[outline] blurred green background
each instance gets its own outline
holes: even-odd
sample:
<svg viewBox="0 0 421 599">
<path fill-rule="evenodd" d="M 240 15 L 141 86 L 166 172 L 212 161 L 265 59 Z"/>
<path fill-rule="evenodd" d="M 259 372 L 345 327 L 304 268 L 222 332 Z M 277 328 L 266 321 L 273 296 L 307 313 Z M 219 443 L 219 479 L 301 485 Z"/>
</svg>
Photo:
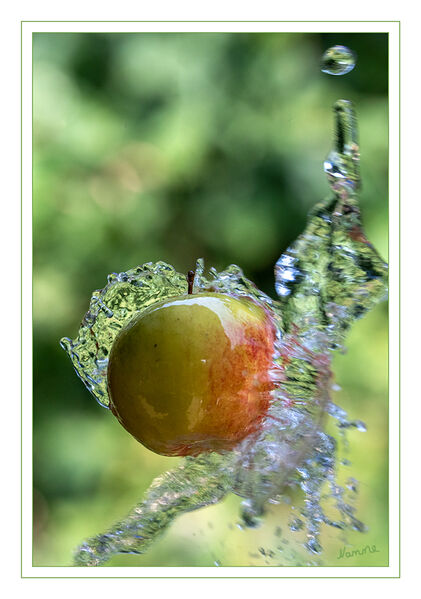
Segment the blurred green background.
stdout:
<svg viewBox="0 0 421 599">
<path fill-rule="evenodd" d="M 122 271 L 148 261 L 164 260 L 186 273 L 200 256 L 218 269 L 235 262 L 265 291 L 274 297 L 273 266 L 279 256 L 303 229 L 309 208 L 329 192 L 321 165 L 332 144 L 332 103 L 342 97 L 355 102 L 360 129 L 363 215 L 368 237 L 387 260 L 388 236 L 388 105 L 387 34 L 215 33 L 113 33 L 38 33 L 33 37 L 33 133 L 34 483 L 34 566 L 71 565 L 72 551 L 85 537 L 102 532 L 135 505 L 154 477 L 176 464 L 176 459 L 154 455 L 131 438 L 108 411 L 99 406 L 77 378 L 58 340 L 63 336 L 75 337 L 93 290 L 104 286 L 108 272 Z M 369 431 L 349 433 L 351 466 L 344 468 L 341 477 L 355 476 L 360 482 L 358 514 L 370 531 L 347 535 L 354 548 L 376 544 L 376 554 L 337 560 L 343 542 L 334 530 L 323 531 L 323 565 L 386 565 L 388 561 L 388 459 L 387 304 L 383 304 L 355 325 L 348 342 L 348 353 L 335 357 L 335 375 L 343 390 L 335 394 L 334 401 L 365 422 Z M 299 564 L 309 560 L 291 554 L 291 547 L 304 541 L 304 533 L 288 531 L 288 506 L 273 506 L 261 529 L 244 531 L 237 528 L 239 499 L 231 495 L 224 503 L 181 517 L 157 544 L 144 556 L 116 556 L 109 566 L 145 566 L 254 565 Z M 359 55 L 356 69 L 344 77 L 322 74 L 319 65 L 323 51 L 334 44 L 346 44 Z M 268 559 L 261 550 L 277 550 L 277 560 Z M 273 533 L 278 525 L 282 530 L 282 542 Z"/>
</svg>

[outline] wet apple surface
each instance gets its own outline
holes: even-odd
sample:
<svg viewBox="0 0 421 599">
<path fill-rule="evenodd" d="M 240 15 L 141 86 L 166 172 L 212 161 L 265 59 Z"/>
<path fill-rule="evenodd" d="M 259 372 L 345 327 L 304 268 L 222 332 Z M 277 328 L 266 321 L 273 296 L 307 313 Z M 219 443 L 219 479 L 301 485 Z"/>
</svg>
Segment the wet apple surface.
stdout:
<svg viewBox="0 0 421 599">
<path fill-rule="evenodd" d="M 108 367 L 108 388 L 111 409 L 122 425 L 139 441 L 154 452 L 164 455 L 196 455 L 202 452 L 230 449 L 247 436 L 257 430 L 269 408 L 273 386 L 270 374 L 272 364 L 276 331 L 269 312 L 250 298 L 239 298 L 225 294 L 208 292 L 171 298 L 153 305 L 134 318 L 118 335 L 112 346 Z"/>
</svg>

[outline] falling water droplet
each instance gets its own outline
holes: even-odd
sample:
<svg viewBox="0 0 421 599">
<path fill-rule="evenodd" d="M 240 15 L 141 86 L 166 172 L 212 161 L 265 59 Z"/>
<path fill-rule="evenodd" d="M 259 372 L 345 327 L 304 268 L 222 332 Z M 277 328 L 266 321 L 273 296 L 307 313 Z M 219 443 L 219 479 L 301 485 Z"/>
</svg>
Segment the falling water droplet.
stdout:
<svg viewBox="0 0 421 599">
<path fill-rule="evenodd" d="M 343 75 L 352 71 L 356 63 L 356 56 L 347 46 L 337 45 L 326 50 L 322 57 L 321 66 L 322 72 L 332 75 Z"/>
</svg>

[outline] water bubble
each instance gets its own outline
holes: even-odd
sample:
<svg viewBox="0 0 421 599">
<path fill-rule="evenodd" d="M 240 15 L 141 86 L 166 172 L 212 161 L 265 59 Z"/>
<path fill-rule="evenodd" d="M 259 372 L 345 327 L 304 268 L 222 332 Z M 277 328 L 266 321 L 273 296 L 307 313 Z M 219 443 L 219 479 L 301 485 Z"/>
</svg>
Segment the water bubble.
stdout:
<svg viewBox="0 0 421 599">
<path fill-rule="evenodd" d="M 332 75 L 343 75 L 352 71 L 356 63 L 356 56 L 347 46 L 337 45 L 326 50 L 322 57 L 321 66 L 322 72 Z"/>
</svg>

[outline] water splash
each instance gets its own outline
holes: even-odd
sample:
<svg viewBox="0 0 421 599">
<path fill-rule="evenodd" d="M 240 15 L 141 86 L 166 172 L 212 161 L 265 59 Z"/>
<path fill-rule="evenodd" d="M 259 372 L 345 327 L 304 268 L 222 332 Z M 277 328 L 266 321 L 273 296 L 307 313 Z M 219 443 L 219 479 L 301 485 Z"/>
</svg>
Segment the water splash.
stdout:
<svg viewBox="0 0 421 599">
<path fill-rule="evenodd" d="M 342 45 L 336 45 L 326 50 L 322 57 L 321 66 L 322 72 L 332 75 L 343 75 L 348 73 L 353 70 L 356 64 L 356 56 L 350 49 Z"/>
<path fill-rule="evenodd" d="M 75 565 L 99 566 L 118 553 L 144 553 L 165 531 L 178 515 L 219 502 L 230 492 L 242 497 L 241 527 L 258 527 L 269 506 L 280 502 L 291 489 L 300 489 L 304 496 L 299 516 L 291 520 L 292 528 L 305 533 L 305 546 L 309 555 L 321 555 L 320 530 L 325 525 L 341 530 L 365 530 L 364 524 L 356 517 L 355 496 L 357 484 L 350 478 L 345 489 L 336 482 L 339 465 L 337 440 L 325 432 L 326 421 L 332 417 L 337 423 L 340 441 L 345 442 L 346 431 L 351 427 L 361 431 L 365 428 L 361 421 L 349 421 L 344 410 L 331 402 L 332 374 L 330 367 L 333 350 L 342 348 L 345 336 L 352 323 L 387 295 L 387 267 L 363 233 L 357 196 L 360 185 L 358 165 L 359 157 L 354 114 L 350 102 L 341 99 L 334 106 L 336 129 L 334 149 L 324 165 L 333 195 L 315 206 L 310 215 L 305 231 L 279 259 L 275 268 L 275 284 L 279 299 L 274 301 L 246 278 L 238 266 L 232 265 L 222 272 L 212 269 L 205 275 L 203 260 L 197 263 L 193 285 L 194 293 L 213 291 L 252 298 L 270 311 L 278 332 L 271 373 L 277 386 L 268 412 L 260 429 L 242 441 L 231 451 L 213 452 L 184 458 L 179 466 L 156 479 L 141 502 L 121 521 L 104 534 L 89 539 L 78 548 L 75 557 Z M 137 314 L 155 302 L 187 293 L 187 279 L 166 263 L 147 264 L 124 273 L 110 275 L 105 289 L 94 292 L 76 340 L 63 339 L 61 343 L 70 356 L 77 373 L 100 404 L 109 407 L 106 379 L 108 355 L 113 342 L 120 329 Z M 327 516 L 326 506 L 337 516 Z M 268 563 L 273 556 L 264 550 Z"/>
<path fill-rule="evenodd" d="M 359 151 L 357 127 L 355 114 L 351 102 L 344 100 L 339 100 L 334 104 L 336 131 L 335 132 L 335 144 L 324 163 L 324 170 L 327 175 L 330 186 L 335 193 L 340 194 L 351 195 L 360 190 L 361 185 L 359 169 L 360 154 Z"/>
<path fill-rule="evenodd" d="M 107 388 L 107 378 L 108 356 L 114 340 L 120 330 L 138 313 L 154 303 L 167 298 L 187 293 L 188 286 L 185 276 L 177 273 L 173 267 L 163 262 L 149 263 L 121 273 L 113 273 L 108 276 L 108 282 L 104 289 L 93 291 L 89 308 L 82 321 L 78 336 L 74 341 L 66 337 L 61 340 L 61 345 L 68 353 L 78 376 L 100 404 L 108 408 L 110 403 Z"/>
</svg>

